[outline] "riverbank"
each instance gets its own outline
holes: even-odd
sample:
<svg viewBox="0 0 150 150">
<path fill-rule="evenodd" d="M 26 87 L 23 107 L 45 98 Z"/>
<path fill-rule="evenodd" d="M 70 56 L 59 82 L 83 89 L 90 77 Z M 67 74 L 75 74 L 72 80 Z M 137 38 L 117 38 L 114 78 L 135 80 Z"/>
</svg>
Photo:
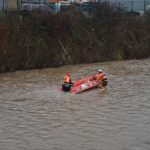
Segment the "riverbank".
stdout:
<svg viewBox="0 0 150 150">
<path fill-rule="evenodd" d="M 114 60 L 135 59 L 140 59 L 150 57 L 150 13 L 148 13 L 143 16 L 131 16 L 126 15 L 124 11 L 119 9 L 102 4 L 96 7 L 98 8 L 93 12 L 92 17 L 88 17 L 88 18 L 81 13 L 77 12 L 73 8 L 66 11 L 55 14 L 42 12 L 38 11 L 33 11 L 25 15 L 20 14 L 15 12 L 6 13 L 0 15 L 0 72 L 5 72 L 9 71 L 33 69 L 36 68 L 55 67 L 70 64 L 90 63 L 97 62 Z"/>
</svg>

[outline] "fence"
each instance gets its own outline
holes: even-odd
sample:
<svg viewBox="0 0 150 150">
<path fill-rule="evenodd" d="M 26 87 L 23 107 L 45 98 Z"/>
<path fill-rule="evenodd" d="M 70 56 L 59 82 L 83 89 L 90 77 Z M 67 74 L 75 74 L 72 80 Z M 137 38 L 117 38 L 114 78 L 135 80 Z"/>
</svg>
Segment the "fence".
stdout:
<svg viewBox="0 0 150 150">
<path fill-rule="evenodd" d="M 66 3 L 59 3 L 59 0 L 54 0 L 52 1 L 56 3 L 50 3 L 51 0 L 0 0 L 0 9 L 3 10 L 13 10 L 17 9 L 18 10 L 29 10 L 29 11 L 36 8 L 44 9 L 48 9 L 48 8 L 52 9 L 56 12 L 60 10 L 61 5 L 67 4 L 68 5 L 72 4 L 73 5 L 78 6 L 76 7 L 81 6 L 76 10 L 85 11 L 83 10 L 91 11 L 92 6 L 93 3 L 104 2 L 104 1 L 104 0 L 95 0 L 97 1 L 90 0 L 86 0 L 86 1 L 86 3 L 78 3 L 78 2 L 79 1 L 75 0 L 66 1 Z M 146 10 L 150 9 L 150 0 L 140 1 L 137 0 L 133 1 L 113 1 L 113 2 L 109 0 L 105 0 L 105 1 L 106 2 L 110 3 L 110 5 L 113 5 L 117 7 L 121 7 L 128 11 L 134 11 L 139 12 L 143 15 Z M 82 2 L 84 2 L 85 0 L 82 0 Z"/>
<path fill-rule="evenodd" d="M 145 12 L 148 8 L 147 7 L 150 3 L 150 1 L 127 1 L 123 2 L 118 2 L 118 6 L 123 8 L 128 11 L 133 11 L 140 12 L 142 14 L 146 13 Z"/>
</svg>

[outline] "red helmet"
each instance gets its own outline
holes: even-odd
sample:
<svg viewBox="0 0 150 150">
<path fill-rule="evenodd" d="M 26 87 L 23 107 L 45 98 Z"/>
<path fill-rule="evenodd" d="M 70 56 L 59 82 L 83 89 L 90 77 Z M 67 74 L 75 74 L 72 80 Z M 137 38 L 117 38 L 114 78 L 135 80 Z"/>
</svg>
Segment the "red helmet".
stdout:
<svg viewBox="0 0 150 150">
<path fill-rule="evenodd" d="M 66 73 L 67 76 L 71 76 L 71 73 L 69 72 Z"/>
</svg>

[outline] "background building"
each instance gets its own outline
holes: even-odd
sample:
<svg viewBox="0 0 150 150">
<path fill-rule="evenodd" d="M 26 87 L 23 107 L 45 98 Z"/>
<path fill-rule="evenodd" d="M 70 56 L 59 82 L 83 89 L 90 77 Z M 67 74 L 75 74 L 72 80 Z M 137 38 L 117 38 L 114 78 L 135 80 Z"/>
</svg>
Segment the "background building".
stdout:
<svg viewBox="0 0 150 150">
<path fill-rule="evenodd" d="M 65 5 L 69 5 L 70 3 L 75 4 L 77 3 L 81 5 L 81 12 L 82 10 L 83 9 L 87 9 L 85 10 L 91 9 L 91 4 L 97 2 L 105 2 L 103 1 L 109 2 L 109 3 L 114 5 L 115 6 L 121 7 L 128 11 L 133 11 L 140 12 L 140 14 L 144 14 L 145 11 L 150 10 L 150 0 L 0 0 L 0 10 L 11 10 L 9 11 L 18 10 L 26 10 L 28 11 L 39 8 L 41 9 L 53 11 L 58 12 L 59 10 L 59 4 L 60 6 Z M 77 5 L 76 7 L 78 7 Z M 84 8 L 85 7 L 87 8 Z M 78 8 L 77 9 L 78 11 Z"/>
<path fill-rule="evenodd" d="M 21 0 L 0 0 L 2 1 L 2 5 L 4 8 L 3 9 L 12 11 L 16 10 L 20 10 L 18 9 L 21 8 Z"/>
</svg>

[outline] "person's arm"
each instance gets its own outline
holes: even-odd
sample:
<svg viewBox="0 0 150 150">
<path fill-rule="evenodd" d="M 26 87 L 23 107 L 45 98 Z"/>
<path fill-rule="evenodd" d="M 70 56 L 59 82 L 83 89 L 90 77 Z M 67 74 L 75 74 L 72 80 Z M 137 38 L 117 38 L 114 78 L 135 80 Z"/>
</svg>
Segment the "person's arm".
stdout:
<svg viewBox="0 0 150 150">
<path fill-rule="evenodd" d="M 98 83 L 98 87 L 101 88 L 102 86 L 102 80 L 99 80 Z"/>
</svg>

